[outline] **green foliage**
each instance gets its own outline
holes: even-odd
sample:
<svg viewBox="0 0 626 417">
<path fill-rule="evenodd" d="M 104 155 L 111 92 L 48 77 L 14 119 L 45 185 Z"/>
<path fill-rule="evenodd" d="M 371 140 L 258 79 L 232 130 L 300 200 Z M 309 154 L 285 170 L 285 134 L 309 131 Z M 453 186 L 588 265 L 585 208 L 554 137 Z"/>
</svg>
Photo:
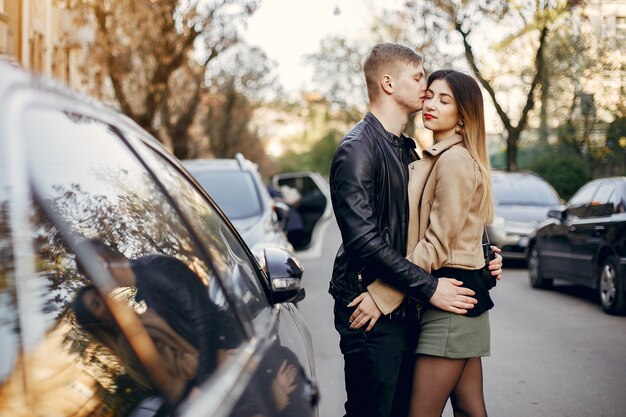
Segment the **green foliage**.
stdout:
<svg viewBox="0 0 626 417">
<path fill-rule="evenodd" d="M 328 176 L 330 168 L 331 161 L 337 145 L 343 134 L 337 130 L 331 129 L 326 134 L 313 144 L 308 151 L 301 153 L 297 153 L 290 151 L 284 154 L 277 162 L 279 172 L 306 171 L 315 171 L 324 176 Z"/>
<path fill-rule="evenodd" d="M 550 183 L 556 190 L 563 199 L 568 200 L 575 192 L 581 186 L 593 178 L 586 160 L 582 157 L 572 152 L 565 151 L 562 147 L 555 147 L 544 150 L 542 155 L 528 165 L 528 169 L 538 174 Z"/>
<path fill-rule="evenodd" d="M 606 146 L 612 151 L 618 154 L 622 155 L 626 154 L 626 117 L 620 117 L 611 122 L 608 127 L 606 137 Z"/>
</svg>

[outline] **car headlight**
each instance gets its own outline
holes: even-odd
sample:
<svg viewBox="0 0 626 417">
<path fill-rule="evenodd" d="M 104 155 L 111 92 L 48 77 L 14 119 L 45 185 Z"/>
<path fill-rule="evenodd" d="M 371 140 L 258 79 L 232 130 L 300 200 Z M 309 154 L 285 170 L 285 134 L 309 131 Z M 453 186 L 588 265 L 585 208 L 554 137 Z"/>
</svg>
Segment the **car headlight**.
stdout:
<svg viewBox="0 0 626 417">
<path fill-rule="evenodd" d="M 493 222 L 487 226 L 489 235 L 490 241 L 497 244 L 505 239 L 506 235 L 506 221 L 503 217 L 499 216 L 494 216 Z"/>
</svg>

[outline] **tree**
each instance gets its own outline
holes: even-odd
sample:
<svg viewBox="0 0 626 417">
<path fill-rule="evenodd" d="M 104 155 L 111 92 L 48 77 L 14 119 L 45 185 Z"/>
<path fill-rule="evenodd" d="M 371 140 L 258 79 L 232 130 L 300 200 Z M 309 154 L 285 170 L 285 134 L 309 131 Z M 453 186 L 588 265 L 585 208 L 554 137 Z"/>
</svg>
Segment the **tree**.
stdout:
<svg viewBox="0 0 626 417">
<path fill-rule="evenodd" d="M 558 142 L 583 157 L 590 168 L 594 169 L 598 162 L 613 158 L 613 152 L 619 158 L 619 147 L 606 147 L 600 131 L 604 128 L 606 122 L 614 118 L 618 120 L 624 105 L 624 85 L 618 81 L 623 75 L 624 56 L 611 45 L 613 40 L 601 37 L 592 26 L 586 23 L 585 15 L 581 12 L 566 21 L 561 21 L 551 35 L 547 50 L 550 65 L 548 75 L 551 84 L 548 102 L 549 107 L 548 112 L 557 123 Z"/>
<path fill-rule="evenodd" d="M 306 56 L 307 62 L 315 67 L 314 81 L 316 82 L 318 92 L 323 95 L 332 112 L 340 119 L 347 124 L 355 123 L 362 118 L 367 108 L 368 99 L 362 65 L 369 51 L 366 42 L 352 41 L 336 36 L 332 36 L 322 40 L 319 52 Z"/>
<path fill-rule="evenodd" d="M 80 11 L 85 23 L 95 26 L 95 41 L 90 45 L 87 69 L 88 77 L 94 80 L 95 94 L 100 98 L 110 98 L 114 104 L 146 130 L 163 141 L 166 135 L 172 142 L 175 153 L 184 158 L 186 150 L 187 131 L 200 101 L 199 88 L 204 79 L 203 71 L 207 64 L 238 41 L 237 33 L 238 25 L 255 11 L 258 2 L 254 0 L 163 0 L 159 1 L 141 0 L 77 0 L 75 7 Z M 181 103 L 181 97 L 185 97 L 187 102 Z"/>
<path fill-rule="evenodd" d="M 425 2 L 409 1 L 405 2 L 405 8 L 416 11 L 414 20 L 429 22 L 430 30 L 424 33 L 435 39 L 455 40 L 462 48 L 462 54 L 476 77 L 491 99 L 506 133 L 507 151 L 507 169 L 513 171 L 517 170 L 517 151 L 521 133 L 527 126 L 529 113 L 534 107 L 536 95 L 544 74 L 545 57 L 544 52 L 549 34 L 554 23 L 563 15 L 567 13 L 580 2 L 570 0 L 519 2 L 500 0 L 486 2 L 467 0 L 432 0 Z M 521 109 L 511 106 L 507 109 L 504 103 L 513 90 L 524 97 Z M 505 27 L 511 29 L 500 31 L 507 35 L 499 40 L 493 29 Z M 455 50 L 435 41 L 439 51 Z M 481 52 L 485 44 L 490 45 L 489 53 Z"/>
<path fill-rule="evenodd" d="M 209 74 L 204 98 L 205 108 L 200 116 L 202 135 L 209 141 L 201 149 L 199 153 L 218 158 L 233 158 L 236 153 L 241 152 L 248 158 L 259 164 L 261 171 L 267 172 L 269 163 L 254 121 L 255 110 L 272 95 L 276 94 L 280 95 L 280 90 L 275 90 L 275 76 L 273 70 L 275 64 L 267 58 L 264 52 L 257 48 L 244 45 L 239 46 L 221 56 Z"/>
</svg>

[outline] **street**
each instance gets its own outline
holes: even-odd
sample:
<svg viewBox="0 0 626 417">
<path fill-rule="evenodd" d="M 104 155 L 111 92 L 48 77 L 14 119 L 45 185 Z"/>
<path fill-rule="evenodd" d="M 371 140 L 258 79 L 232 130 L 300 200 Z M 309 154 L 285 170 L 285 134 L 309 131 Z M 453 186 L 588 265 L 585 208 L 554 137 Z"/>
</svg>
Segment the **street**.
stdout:
<svg viewBox="0 0 626 417">
<path fill-rule="evenodd" d="M 555 289 L 544 291 L 532 289 L 528 284 L 527 269 L 517 266 L 506 266 L 506 260 L 504 278 L 492 292 L 495 307 L 490 313 L 491 324 L 492 356 L 483 360 L 487 409 L 491 416 L 522 417 L 534 416 L 557 417 L 623 417 L 626 413 L 626 398 L 624 386 L 626 373 L 626 317 L 606 316 L 596 299 L 594 291 L 571 285 L 557 282 Z M 323 259 L 303 261 L 305 268 L 303 283 L 308 295 L 299 307 L 310 327 L 313 337 L 318 380 L 321 388 L 320 417 L 342 416 L 345 397 L 343 382 L 343 364 L 338 345 L 338 337 L 333 327 L 332 300 L 327 291 L 334 256 L 341 240 L 336 224 L 331 224 L 325 236 Z M 449 404 L 443 416 L 453 416 Z"/>
</svg>

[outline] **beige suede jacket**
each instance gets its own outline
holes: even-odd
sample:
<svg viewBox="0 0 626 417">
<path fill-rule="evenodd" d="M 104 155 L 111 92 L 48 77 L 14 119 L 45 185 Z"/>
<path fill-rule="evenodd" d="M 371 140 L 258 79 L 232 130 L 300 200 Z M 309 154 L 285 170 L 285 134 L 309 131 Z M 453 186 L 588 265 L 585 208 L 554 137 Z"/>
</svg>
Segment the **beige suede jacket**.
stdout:
<svg viewBox="0 0 626 417">
<path fill-rule="evenodd" d="M 481 246 L 484 220 L 480 213 L 480 208 L 483 190 L 483 184 L 478 165 L 463 144 L 461 135 L 454 135 L 424 150 L 422 159 L 409 165 L 409 183 L 408 187 L 409 207 L 409 223 L 407 251 L 407 259 L 429 272 L 445 267 L 452 267 L 462 269 L 480 269 L 485 265 Z M 405 295 L 379 279 L 368 286 L 368 291 L 383 314 L 389 314 L 401 304 Z"/>
</svg>

